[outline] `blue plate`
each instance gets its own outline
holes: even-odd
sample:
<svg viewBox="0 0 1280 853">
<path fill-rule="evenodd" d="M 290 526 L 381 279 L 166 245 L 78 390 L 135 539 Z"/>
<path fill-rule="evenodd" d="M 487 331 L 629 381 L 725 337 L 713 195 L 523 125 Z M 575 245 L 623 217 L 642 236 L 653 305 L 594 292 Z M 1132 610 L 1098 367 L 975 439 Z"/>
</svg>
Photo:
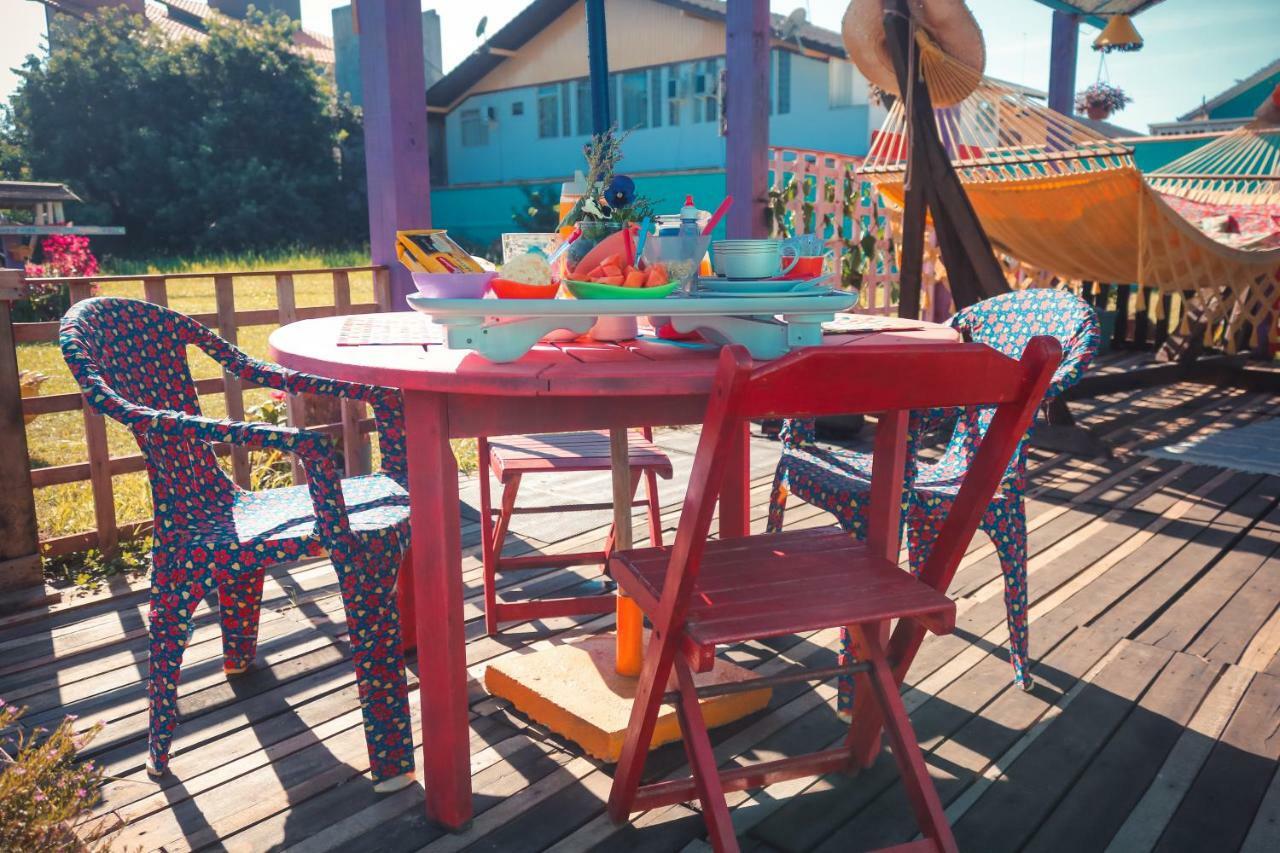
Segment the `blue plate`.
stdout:
<svg viewBox="0 0 1280 853">
<path fill-rule="evenodd" d="M 697 291 L 713 292 L 719 294 L 746 295 L 781 294 L 810 289 L 826 282 L 830 276 L 822 276 L 810 279 L 732 279 L 715 276 L 713 277 L 699 277 Z"/>
</svg>

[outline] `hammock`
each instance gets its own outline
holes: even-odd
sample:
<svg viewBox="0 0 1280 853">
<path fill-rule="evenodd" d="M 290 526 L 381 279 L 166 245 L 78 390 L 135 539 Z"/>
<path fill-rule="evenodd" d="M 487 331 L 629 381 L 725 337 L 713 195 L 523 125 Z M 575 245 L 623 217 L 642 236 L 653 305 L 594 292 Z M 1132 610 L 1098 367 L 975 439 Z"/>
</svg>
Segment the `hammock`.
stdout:
<svg viewBox="0 0 1280 853">
<path fill-rule="evenodd" d="M 965 100 L 935 112 L 939 135 L 992 244 L 1021 262 L 1065 279 L 1138 285 L 1174 292 L 1196 291 L 1187 307 L 1209 326 L 1226 319 L 1229 345 L 1244 322 L 1258 323 L 1270 311 L 1280 251 L 1280 130 L 1244 126 L 1144 177 L 1134 164 L 1132 149 L 1108 139 L 1077 120 L 1051 110 L 1005 84 L 983 77 Z M 896 204 L 902 204 L 908 146 L 907 109 L 899 98 L 876 135 L 861 172 Z M 918 32 L 922 72 L 931 93 L 973 85 L 974 71 L 958 64 Z"/>
</svg>

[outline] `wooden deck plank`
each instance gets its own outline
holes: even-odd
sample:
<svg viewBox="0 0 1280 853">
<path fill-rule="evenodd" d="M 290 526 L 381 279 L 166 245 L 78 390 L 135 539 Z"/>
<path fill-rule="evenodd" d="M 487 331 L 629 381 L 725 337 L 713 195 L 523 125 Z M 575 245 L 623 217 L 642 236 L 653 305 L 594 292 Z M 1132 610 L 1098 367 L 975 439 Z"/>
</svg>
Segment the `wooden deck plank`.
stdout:
<svg viewBox="0 0 1280 853">
<path fill-rule="evenodd" d="M 1176 654 L 1093 761 L 1081 773 L 1062 799 L 1050 806 L 1052 810 L 1023 849 L 1038 853 L 1063 849 L 1104 850 L 1151 783 L 1185 727 L 1223 668 L 1185 654 Z M 1061 732 L 1052 733 L 1055 740 Z"/>
<path fill-rule="evenodd" d="M 1235 850 L 1243 843 L 1276 769 L 1280 754 L 1280 679 L 1259 673 L 1254 677 L 1214 748 L 1170 820 L 1154 849 L 1161 852 L 1216 849 Z"/>
<path fill-rule="evenodd" d="M 1258 729 L 1258 714 L 1234 707 L 1252 672 L 1280 666 L 1280 630 L 1272 558 L 1250 551 L 1280 529 L 1280 518 L 1268 519 L 1265 479 L 1126 454 L 1133 449 L 1249 422 L 1276 409 L 1265 396 L 1186 383 L 1110 394 L 1071 403 L 1077 418 L 1120 448 L 1117 459 L 1084 460 L 1033 449 L 1029 498 L 1032 647 L 1042 685 L 1031 696 L 1009 688 L 998 564 L 981 536 L 971 544 L 954 588 L 960 611 L 958 633 L 926 642 L 904 696 L 946 800 L 964 827 L 986 827 L 985 813 L 1011 794 L 1000 774 L 1022 772 L 1058 753 L 1072 756 L 1041 789 L 1028 785 L 1016 835 L 1038 849 L 1081 849 L 1060 826 L 1077 826 L 1086 800 L 1106 799 L 1106 818 L 1095 820 L 1087 840 L 1110 833 L 1124 801 L 1115 791 L 1116 766 L 1131 764 L 1156 780 L 1125 793 L 1138 802 L 1113 839 L 1146 850 L 1203 795 L 1204 773 L 1222 772 L 1229 744 L 1212 741 L 1229 719 L 1236 730 Z M 421 783 L 385 799 L 371 795 L 339 598 L 326 564 L 281 570 L 263 618 L 264 661 L 250 680 L 229 686 L 216 670 L 221 646 L 213 613 L 202 610 L 182 700 L 172 779 L 151 784 L 140 771 L 144 751 L 145 595 L 0 623 L 0 695 L 10 686 L 33 705 L 33 718 L 54 720 L 62 711 L 103 713 L 112 719 L 94 753 L 122 778 L 109 784 L 97 813 L 118 838 L 185 849 L 216 843 L 232 848 L 461 850 L 705 849 L 697 806 L 670 806 L 615 829 L 602 812 L 611 773 L 471 686 L 477 818 L 468 833 L 447 836 L 425 825 Z M 908 840 L 914 831 L 887 754 L 855 779 L 798 780 L 730 798 L 745 850 L 859 849 L 878 837 Z M 789 687 L 767 711 L 715 733 L 718 760 L 734 763 L 830 746 L 844 730 L 833 714 L 834 686 Z M 1180 647 L 1147 652 L 1173 658 L 1084 755 L 1066 735 L 1092 704 L 1097 683 L 1124 651 L 1172 626 Z M 474 679 L 490 660 L 576 631 L 608 628 L 613 619 L 554 620 L 515 626 L 494 641 L 480 638 L 475 523 L 467 522 L 468 667 Z M 727 653 L 766 673 L 796 661 L 833 661 L 837 631 L 744 646 Z M 587 519 L 550 528 L 531 523 L 525 537 L 511 537 L 510 553 L 581 550 L 599 542 L 604 530 Z M 551 595 L 598 581 L 599 567 L 511 576 L 509 592 L 532 596 Z M 1274 822 L 1276 777 L 1256 773 L 1243 833 L 1256 847 Z M 677 480 L 663 487 L 663 527 L 673 528 L 696 429 L 670 432 Z M 775 444 L 757 442 L 751 497 L 753 527 L 763 526 Z M 792 503 L 787 528 L 827 526 L 830 515 Z M 1193 714 L 1186 708 L 1205 674 L 1231 663 Z M 678 747 L 654 755 L 657 775 L 685 772 Z M 1099 796 L 1060 792 L 1064 778 Z M 1234 555 L 1233 544 L 1256 560 L 1251 571 Z"/>
<path fill-rule="evenodd" d="M 1248 685 L 1252 675 L 1235 667 L 1229 667 L 1212 688 L 1180 736 L 1158 771 L 1156 782 L 1148 787 L 1106 849 L 1107 853 L 1137 853 L 1151 850 L 1205 761 Z"/>
</svg>

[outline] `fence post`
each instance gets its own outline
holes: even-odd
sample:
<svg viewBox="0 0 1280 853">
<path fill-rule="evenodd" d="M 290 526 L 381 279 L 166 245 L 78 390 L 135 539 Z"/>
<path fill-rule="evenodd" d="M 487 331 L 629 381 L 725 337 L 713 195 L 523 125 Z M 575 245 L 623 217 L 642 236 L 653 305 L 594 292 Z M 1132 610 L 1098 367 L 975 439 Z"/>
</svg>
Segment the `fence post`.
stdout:
<svg viewBox="0 0 1280 853">
<path fill-rule="evenodd" d="M 232 344 L 238 344 L 238 325 L 236 315 L 233 277 L 229 274 L 214 275 L 215 298 L 218 329 L 219 335 Z M 244 420 L 245 416 L 242 380 L 229 371 L 223 370 L 225 404 L 227 416 L 235 420 Z M 250 488 L 250 463 L 248 449 L 242 446 L 233 446 L 231 451 L 233 476 L 234 481 L 243 488 Z"/>
<path fill-rule="evenodd" d="M 97 531 L 97 548 L 105 554 L 114 554 L 119 542 L 118 520 L 115 509 L 110 453 L 105 419 L 92 408 L 86 401 L 82 408 L 87 450 L 89 458 L 90 478 Z M 70 301 L 73 305 L 94 295 L 94 283 L 87 280 L 73 280 L 68 285 Z"/>
<path fill-rule="evenodd" d="M 371 446 L 360 430 L 360 423 L 365 413 L 365 406 L 361 401 L 343 398 L 340 403 L 345 469 L 346 476 L 354 476 L 369 473 L 371 468 Z M 340 316 L 351 314 L 351 298 L 349 274 L 344 270 L 337 270 L 332 275 L 335 312 Z"/>
<path fill-rule="evenodd" d="M 14 594 L 44 589 L 34 497 L 30 474 L 15 344 L 11 323 L 10 302 L 23 296 L 23 274 L 17 270 L 0 272 L 0 608 L 11 599 L 16 601 L 23 597 Z"/>
<path fill-rule="evenodd" d="M 389 312 L 396 310 L 392 299 L 390 270 L 384 266 L 379 266 L 373 270 L 373 284 L 374 296 L 379 312 Z"/>
</svg>

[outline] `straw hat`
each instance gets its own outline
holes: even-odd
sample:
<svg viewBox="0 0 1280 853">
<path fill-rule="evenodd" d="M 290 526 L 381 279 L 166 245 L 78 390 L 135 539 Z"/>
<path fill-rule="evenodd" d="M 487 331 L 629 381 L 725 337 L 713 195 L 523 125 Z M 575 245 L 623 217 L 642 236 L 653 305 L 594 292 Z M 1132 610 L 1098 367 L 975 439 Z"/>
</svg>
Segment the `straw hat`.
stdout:
<svg viewBox="0 0 1280 853">
<path fill-rule="evenodd" d="M 1280 125 L 1280 84 L 1278 84 L 1270 94 L 1255 111 L 1254 116 L 1259 122 L 1265 125 Z"/>
<path fill-rule="evenodd" d="M 907 0 L 906 4 L 916 22 L 949 58 L 975 72 L 971 77 L 975 88 L 985 65 L 985 47 L 981 31 L 973 15 L 962 0 Z M 895 94 L 899 93 L 898 81 L 887 45 L 883 23 L 885 0 L 852 0 L 843 18 L 842 33 L 845 46 L 850 58 L 869 81 L 881 89 Z M 948 106 L 961 100 L 971 92 L 948 87 L 945 93 L 932 92 L 935 107 Z"/>
</svg>

